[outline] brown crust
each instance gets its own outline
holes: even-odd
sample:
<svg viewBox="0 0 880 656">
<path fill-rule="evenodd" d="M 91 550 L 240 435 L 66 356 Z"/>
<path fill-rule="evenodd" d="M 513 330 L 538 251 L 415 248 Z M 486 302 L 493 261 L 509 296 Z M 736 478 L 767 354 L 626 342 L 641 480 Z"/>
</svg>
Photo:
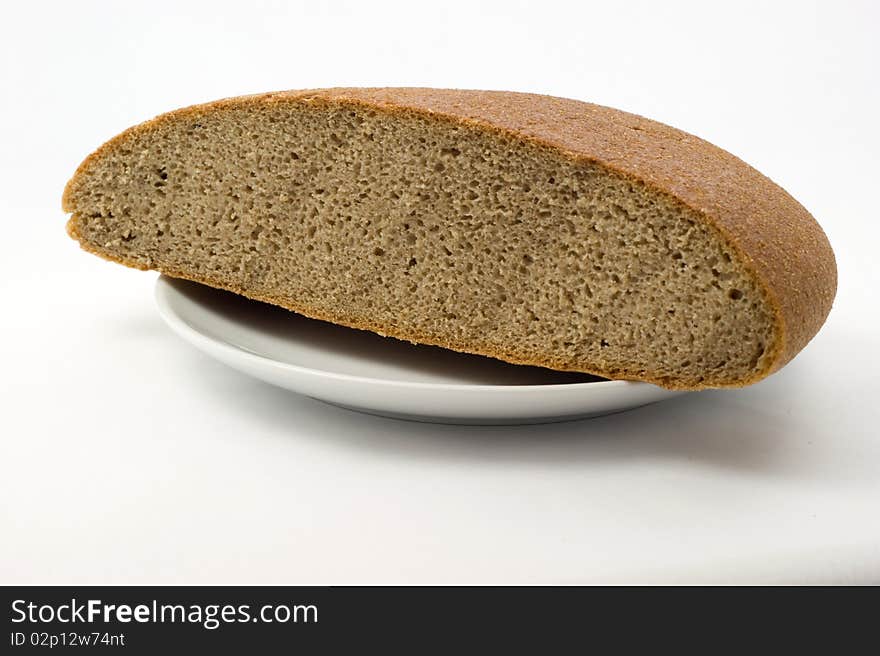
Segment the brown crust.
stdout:
<svg viewBox="0 0 880 656">
<path fill-rule="evenodd" d="M 339 88 L 272 93 L 226 99 L 169 112 L 125 131 L 93 152 L 80 166 L 63 193 L 63 210 L 74 213 L 73 193 L 87 170 L 107 151 L 169 121 L 234 107 L 267 105 L 278 102 L 356 104 L 391 113 L 414 113 L 477 127 L 547 147 L 572 160 L 595 163 L 642 182 L 691 208 L 716 230 L 743 261 L 766 294 L 776 317 L 776 340 L 762 370 L 737 385 L 753 383 L 783 366 L 807 344 L 825 321 L 836 293 L 837 273 L 834 256 L 825 234 L 807 210 L 776 184 L 733 155 L 697 137 L 637 115 L 579 101 L 532 94 L 492 91 L 469 91 L 411 88 Z M 488 355 L 517 363 L 563 368 L 560 364 L 525 353 L 500 353 L 474 345 L 453 344 L 433 336 L 408 334 L 344 317 L 332 317 L 268 297 L 258 297 L 249 291 L 246 295 L 313 317 L 417 342 Z M 68 233 L 89 251 L 122 264 L 143 269 L 144 265 L 111 257 L 78 239 L 76 214 L 68 224 Z M 197 279 L 183 271 L 162 272 L 239 293 L 244 291 L 215 280 Z M 716 384 L 712 380 L 693 384 L 645 378 L 664 387 L 693 388 Z M 614 377 L 615 371 L 589 371 L 600 376 Z"/>
</svg>

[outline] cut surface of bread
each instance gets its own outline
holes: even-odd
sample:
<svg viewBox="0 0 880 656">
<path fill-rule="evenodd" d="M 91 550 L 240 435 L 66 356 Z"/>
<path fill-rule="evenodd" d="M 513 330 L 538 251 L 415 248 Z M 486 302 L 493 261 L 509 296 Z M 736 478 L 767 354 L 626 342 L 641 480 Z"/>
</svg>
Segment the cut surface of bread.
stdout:
<svg viewBox="0 0 880 656">
<path fill-rule="evenodd" d="M 688 389 L 745 385 L 759 380 L 788 362 L 816 333 L 829 312 L 836 288 L 836 266 L 827 238 L 810 214 L 780 187 L 732 155 L 692 135 L 629 113 L 576 101 L 529 94 L 425 89 L 331 89 L 274 93 L 229 99 L 170 112 L 120 134 L 85 160 L 65 189 L 63 207 L 72 214 L 67 231 L 87 250 L 111 260 L 225 289 L 317 318 L 402 339 L 529 364 Z"/>
</svg>

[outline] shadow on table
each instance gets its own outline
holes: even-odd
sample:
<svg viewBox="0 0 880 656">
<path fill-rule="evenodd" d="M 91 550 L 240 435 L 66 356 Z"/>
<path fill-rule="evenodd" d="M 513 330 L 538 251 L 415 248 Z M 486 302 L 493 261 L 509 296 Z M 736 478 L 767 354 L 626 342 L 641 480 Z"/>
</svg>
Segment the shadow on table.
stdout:
<svg viewBox="0 0 880 656">
<path fill-rule="evenodd" d="M 255 424 L 263 424 L 275 432 L 296 426 L 297 439 L 314 439 L 343 448 L 385 452 L 389 458 L 418 459 L 472 463 L 485 461 L 523 466 L 591 467 L 614 461 L 663 460 L 692 462 L 724 469 L 759 473 L 816 474 L 816 470 L 832 472 L 835 464 L 813 456 L 792 463 L 793 442 L 809 439 L 809 412 L 794 413 L 792 407 L 803 407 L 816 392 L 808 376 L 797 373 L 799 362 L 792 363 L 785 371 L 745 390 L 710 391 L 688 394 L 628 412 L 579 421 L 525 426 L 455 426 L 389 419 L 346 410 L 288 392 L 237 373 L 178 343 L 182 357 L 193 357 L 197 384 L 216 387 L 215 393 L 238 411 L 250 415 Z M 403 344 L 368 333 L 315 322 L 264 304 L 254 311 L 252 302 L 208 289 L 209 301 L 222 304 L 215 309 L 221 313 L 235 312 L 236 304 L 249 304 L 247 318 L 258 323 L 262 335 L 289 328 L 287 322 L 297 322 L 297 331 L 313 329 L 315 344 L 334 349 L 344 348 L 352 339 L 366 341 L 368 348 L 358 341 L 356 351 L 383 355 L 385 348 L 397 353 Z M 479 364 L 474 370 L 498 383 L 500 378 L 511 384 L 521 384 L 547 370 L 509 365 L 494 360 L 406 344 L 406 348 L 417 351 L 426 368 L 442 372 L 449 361 L 459 368 L 461 358 L 471 358 Z M 206 288 L 196 285 L 190 291 L 197 294 Z"/>
<path fill-rule="evenodd" d="M 776 436 L 786 431 L 784 417 L 748 402 L 744 391 L 711 391 L 689 394 L 623 413 L 596 418 L 550 424 L 514 426 L 466 426 L 423 423 L 374 416 L 343 409 L 275 387 L 233 371 L 201 355 L 188 351 L 198 362 L 198 384 L 214 386 L 226 404 L 250 416 L 254 423 L 276 431 L 296 428 L 296 439 L 312 439 L 335 443 L 339 448 L 383 451 L 391 458 L 479 463 L 488 461 L 527 467 L 531 465 L 567 467 L 579 467 L 623 460 L 653 460 L 690 461 L 726 469 L 768 472 L 786 463 L 785 442 Z"/>
</svg>

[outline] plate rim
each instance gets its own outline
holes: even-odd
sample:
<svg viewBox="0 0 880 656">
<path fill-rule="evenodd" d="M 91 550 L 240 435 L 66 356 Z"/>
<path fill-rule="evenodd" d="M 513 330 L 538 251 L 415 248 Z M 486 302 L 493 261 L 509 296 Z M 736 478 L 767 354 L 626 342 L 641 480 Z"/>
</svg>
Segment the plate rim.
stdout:
<svg viewBox="0 0 880 656">
<path fill-rule="evenodd" d="M 335 372 L 289 363 L 258 354 L 226 341 L 210 337 L 191 325 L 172 308 L 171 296 L 178 293 L 172 281 L 180 279 L 160 273 L 154 285 L 154 299 L 160 315 L 165 322 L 180 335 L 187 335 L 190 339 L 247 359 L 296 373 L 310 375 L 352 383 L 399 387 L 424 391 L 470 391 L 524 394 L 542 391 L 549 392 L 566 390 L 575 391 L 588 388 L 596 391 L 632 387 L 654 387 L 669 392 L 673 391 L 642 381 L 610 380 L 592 382 L 512 385 L 453 383 L 438 383 L 395 380 Z"/>
</svg>

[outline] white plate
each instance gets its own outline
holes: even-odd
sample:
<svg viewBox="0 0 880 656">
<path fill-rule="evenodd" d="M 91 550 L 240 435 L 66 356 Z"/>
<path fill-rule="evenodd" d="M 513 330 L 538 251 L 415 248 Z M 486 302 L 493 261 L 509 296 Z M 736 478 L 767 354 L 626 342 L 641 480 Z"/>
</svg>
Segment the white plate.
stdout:
<svg viewBox="0 0 880 656">
<path fill-rule="evenodd" d="M 497 360 L 408 343 L 303 317 L 292 312 L 198 284 L 161 276 L 156 283 L 156 298 L 160 314 L 175 332 L 204 352 L 234 368 L 269 383 L 336 405 L 373 414 L 432 422 L 475 424 L 512 424 L 554 422 L 609 414 L 645 405 L 679 394 L 646 383 L 610 381 L 586 375 L 509 364 Z"/>
</svg>

